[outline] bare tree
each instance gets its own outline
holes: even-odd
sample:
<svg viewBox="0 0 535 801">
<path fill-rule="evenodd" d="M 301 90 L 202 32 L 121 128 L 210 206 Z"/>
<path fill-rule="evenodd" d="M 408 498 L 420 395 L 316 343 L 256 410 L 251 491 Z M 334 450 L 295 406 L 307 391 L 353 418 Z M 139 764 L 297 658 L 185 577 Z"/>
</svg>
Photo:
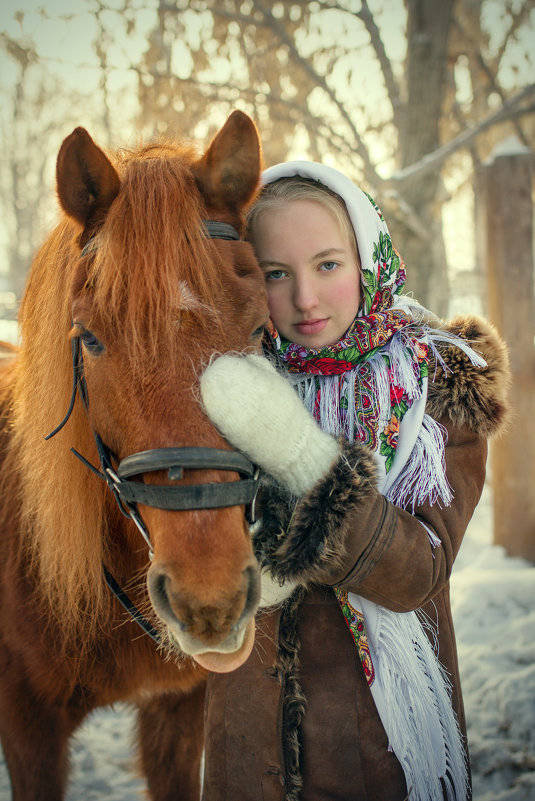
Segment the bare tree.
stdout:
<svg viewBox="0 0 535 801">
<path fill-rule="evenodd" d="M 490 47 L 490 35 L 481 18 L 490 5 L 482 0 L 406 0 L 405 5 L 385 2 L 383 12 L 372 10 L 371 3 L 326 0 L 267 3 L 262 0 L 192 0 L 159 0 L 158 21 L 139 69 L 141 121 L 147 133 L 173 131 L 178 111 L 194 135 L 207 135 L 236 104 L 253 115 L 260 125 L 267 164 L 282 160 L 296 152 L 335 164 L 375 195 L 385 208 L 397 245 L 410 266 L 410 289 L 423 302 L 444 315 L 448 302 L 448 275 L 442 228 L 442 207 L 448 196 L 442 180 L 452 154 L 467 147 L 461 136 L 497 107 L 504 105 L 521 85 L 504 88 L 500 79 L 512 45 L 521 43 L 523 31 L 533 29 L 532 0 L 503 0 L 498 43 Z M 524 114 L 530 105 L 514 103 L 501 118 L 478 130 L 479 136 L 471 139 L 468 151 L 475 167 L 492 146 L 496 134 L 515 129 L 524 141 L 534 141 L 533 125 Z M 392 18 L 406 37 L 406 54 L 392 56 L 388 31 Z M 471 100 L 459 100 L 462 81 L 471 85 Z M 457 143 L 436 161 L 428 157 L 450 142 Z M 532 59 L 530 47 L 523 43 L 523 58 Z"/>
<path fill-rule="evenodd" d="M 468 183 L 499 137 L 514 130 L 525 144 L 534 142 L 533 90 L 523 94 L 522 62 L 534 64 L 528 33 L 534 34 L 533 0 L 443 0 L 390 0 L 381 4 L 370 0 L 287 0 L 271 3 L 260 0 L 158 0 L 153 28 L 146 34 L 146 45 L 124 56 L 123 71 L 137 77 L 139 115 L 134 125 L 144 136 L 188 134 L 194 139 L 207 139 L 235 106 L 252 114 L 261 129 L 267 165 L 296 155 L 335 164 L 375 196 L 385 209 L 396 244 L 409 266 L 410 288 L 422 302 L 444 315 L 448 301 L 448 278 L 442 224 L 444 203 L 450 200 L 443 181 L 454 168 Z M 74 96 L 52 80 L 33 45 L 3 35 L 0 44 L 19 67 L 17 84 L 3 100 L 2 130 L 4 160 L 0 177 L 13 274 L 21 275 L 39 238 L 35 226 L 43 217 L 37 194 L 52 161 L 67 120 L 95 119 L 94 129 L 104 142 L 117 142 L 120 125 L 125 122 L 125 101 L 113 89 L 114 59 L 137 27 L 140 13 L 133 0 L 108 5 L 107 0 L 87 0 L 94 22 L 94 49 L 101 80 L 94 97 Z M 500 8 L 491 34 L 487 16 Z M 25 187 L 29 174 L 37 187 Z"/>
<path fill-rule="evenodd" d="M 21 44 L 2 33 L 0 44 L 13 60 L 17 68 L 17 79 L 10 94 L 5 94 L 3 100 L 3 113 L 0 117 L 0 133 L 3 155 L 0 165 L 0 207 L 7 240 L 8 275 L 12 289 L 19 298 L 25 282 L 26 273 L 34 250 L 42 235 L 42 225 L 47 216 L 48 172 L 51 168 L 50 149 L 56 126 L 54 121 L 48 115 L 51 104 L 57 102 L 57 88 L 48 76 L 39 68 L 37 55 L 31 43 Z"/>
<path fill-rule="evenodd" d="M 56 207 L 54 196 L 54 161 L 62 140 L 75 126 L 88 119 L 92 120 L 92 132 L 105 144 L 111 144 L 124 117 L 117 102 L 117 93 L 110 90 L 110 80 L 114 71 L 109 54 L 121 36 L 128 36 L 133 18 L 129 0 L 124 0 L 123 9 L 110 9 L 100 0 L 93 0 L 87 7 L 94 21 L 94 64 L 78 64 L 63 62 L 59 53 L 56 60 L 40 55 L 37 45 L 24 28 L 25 11 L 19 10 L 14 15 L 20 31 L 18 36 L 0 30 L 0 54 L 4 67 L 0 82 L 0 145 L 2 156 L 0 163 L 0 210 L 7 264 L 7 278 L 10 288 L 20 300 L 32 256 L 55 217 Z M 97 93 L 61 79 L 61 69 L 71 72 L 76 68 L 82 76 L 85 69 L 96 70 L 99 76 Z M 43 7 L 39 11 L 43 21 L 71 22 L 77 14 L 70 11 L 56 17 Z M 121 22 L 120 28 L 110 25 L 109 17 L 113 13 Z M 10 81 L 5 78 L 8 71 L 14 76 Z"/>
</svg>

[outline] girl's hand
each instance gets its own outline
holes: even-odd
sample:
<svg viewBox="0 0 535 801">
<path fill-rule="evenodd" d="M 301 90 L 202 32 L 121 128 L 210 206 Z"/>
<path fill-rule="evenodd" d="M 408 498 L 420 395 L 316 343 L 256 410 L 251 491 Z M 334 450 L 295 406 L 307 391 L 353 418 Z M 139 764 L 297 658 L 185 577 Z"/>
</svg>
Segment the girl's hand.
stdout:
<svg viewBox="0 0 535 801">
<path fill-rule="evenodd" d="M 244 453 L 255 463 L 298 496 L 305 494 L 327 472 L 339 456 L 340 449 L 336 440 L 322 431 L 303 405 L 287 379 L 278 373 L 266 358 L 250 354 L 236 356 L 224 355 L 217 358 L 207 367 L 200 379 L 201 396 L 207 415 L 231 444 Z"/>
</svg>

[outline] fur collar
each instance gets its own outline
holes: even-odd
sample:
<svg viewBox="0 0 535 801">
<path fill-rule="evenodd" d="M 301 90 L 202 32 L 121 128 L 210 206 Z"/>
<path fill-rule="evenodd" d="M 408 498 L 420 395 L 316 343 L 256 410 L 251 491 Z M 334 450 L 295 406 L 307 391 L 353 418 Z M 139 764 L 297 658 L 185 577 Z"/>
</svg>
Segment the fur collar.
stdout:
<svg viewBox="0 0 535 801">
<path fill-rule="evenodd" d="M 507 348 L 491 324 L 474 314 L 454 317 L 444 328 L 448 332 L 458 335 L 468 342 L 487 362 L 487 368 L 475 367 L 461 350 L 450 344 L 440 344 L 437 349 L 445 364 L 444 368 L 437 364 L 431 364 L 426 412 L 439 421 L 444 420 L 456 427 L 466 427 L 475 434 L 482 437 L 494 436 L 503 432 L 509 416 L 507 393 L 510 383 L 509 362 Z"/>
</svg>

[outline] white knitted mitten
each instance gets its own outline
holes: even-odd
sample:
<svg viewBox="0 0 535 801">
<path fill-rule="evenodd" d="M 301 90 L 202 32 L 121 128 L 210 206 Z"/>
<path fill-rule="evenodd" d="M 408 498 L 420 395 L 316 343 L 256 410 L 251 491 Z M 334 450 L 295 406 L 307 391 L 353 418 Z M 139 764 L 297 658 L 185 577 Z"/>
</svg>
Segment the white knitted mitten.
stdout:
<svg viewBox="0 0 535 801">
<path fill-rule="evenodd" d="M 207 414 L 228 441 L 296 495 L 302 496 L 326 473 L 339 456 L 340 449 L 336 440 L 321 430 L 314 419 L 304 407 L 296 393 L 284 376 L 280 375 L 268 360 L 260 356 L 250 354 L 243 356 L 224 355 L 215 359 L 205 370 L 200 381 L 201 395 Z"/>
</svg>

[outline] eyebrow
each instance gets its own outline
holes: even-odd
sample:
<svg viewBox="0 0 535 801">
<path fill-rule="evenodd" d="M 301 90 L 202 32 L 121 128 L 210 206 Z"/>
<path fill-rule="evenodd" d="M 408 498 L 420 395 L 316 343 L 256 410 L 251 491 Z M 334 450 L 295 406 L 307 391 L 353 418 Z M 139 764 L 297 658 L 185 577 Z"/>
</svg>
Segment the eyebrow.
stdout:
<svg viewBox="0 0 535 801">
<path fill-rule="evenodd" d="M 313 255 L 309 260 L 311 262 L 333 255 L 340 254 L 347 254 L 347 250 L 342 248 L 328 248 Z M 259 264 L 261 268 L 272 267 L 277 267 L 284 268 L 290 266 L 283 262 L 267 259 L 264 260 L 259 260 Z"/>
</svg>

